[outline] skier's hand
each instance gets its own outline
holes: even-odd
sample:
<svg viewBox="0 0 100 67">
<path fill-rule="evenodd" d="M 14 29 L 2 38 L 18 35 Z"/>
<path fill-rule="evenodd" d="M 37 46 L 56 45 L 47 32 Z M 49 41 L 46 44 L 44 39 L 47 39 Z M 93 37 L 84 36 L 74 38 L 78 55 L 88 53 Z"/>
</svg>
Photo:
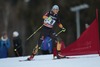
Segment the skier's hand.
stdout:
<svg viewBox="0 0 100 67">
<path fill-rule="evenodd" d="M 14 49 L 15 52 L 17 49 Z"/>
<path fill-rule="evenodd" d="M 62 28 L 62 31 L 65 32 L 67 30 L 64 28 Z"/>
</svg>

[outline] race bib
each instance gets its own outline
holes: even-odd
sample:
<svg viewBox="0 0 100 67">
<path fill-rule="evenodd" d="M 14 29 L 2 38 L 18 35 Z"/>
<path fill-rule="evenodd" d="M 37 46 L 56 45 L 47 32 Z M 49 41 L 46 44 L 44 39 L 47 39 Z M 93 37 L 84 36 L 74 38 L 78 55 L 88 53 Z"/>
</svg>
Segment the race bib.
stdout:
<svg viewBox="0 0 100 67">
<path fill-rule="evenodd" d="M 57 22 L 50 17 L 46 19 L 45 18 L 44 23 L 46 23 L 52 25 L 54 25 L 54 23 Z"/>
</svg>

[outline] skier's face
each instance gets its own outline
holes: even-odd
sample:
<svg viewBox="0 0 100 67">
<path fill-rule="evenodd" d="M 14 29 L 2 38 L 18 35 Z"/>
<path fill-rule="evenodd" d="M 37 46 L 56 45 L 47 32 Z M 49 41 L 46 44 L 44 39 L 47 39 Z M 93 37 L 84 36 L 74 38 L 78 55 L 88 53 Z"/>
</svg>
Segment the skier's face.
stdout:
<svg viewBox="0 0 100 67">
<path fill-rule="evenodd" d="M 57 9 L 53 9 L 53 13 L 56 14 L 58 14 L 59 10 Z"/>
</svg>

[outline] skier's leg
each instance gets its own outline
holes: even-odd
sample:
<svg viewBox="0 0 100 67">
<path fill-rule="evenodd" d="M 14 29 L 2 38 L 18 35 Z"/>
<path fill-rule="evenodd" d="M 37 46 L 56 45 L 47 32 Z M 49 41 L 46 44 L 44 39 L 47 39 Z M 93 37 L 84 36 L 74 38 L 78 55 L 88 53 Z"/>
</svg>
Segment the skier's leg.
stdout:
<svg viewBox="0 0 100 67">
<path fill-rule="evenodd" d="M 57 47 L 56 42 L 57 38 L 56 34 L 52 29 L 50 35 L 50 36 L 52 39 L 53 44 L 52 42 L 53 46 L 53 58 L 54 60 L 56 55 L 57 57 L 57 50 L 56 45 Z"/>
<path fill-rule="evenodd" d="M 59 53 L 60 55 L 60 50 L 57 50 L 57 59 L 60 59 Z"/>
<path fill-rule="evenodd" d="M 46 37 L 47 36 L 49 35 L 49 29 L 48 28 L 44 26 L 42 29 L 38 42 L 38 46 L 40 47 L 42 43 L 42 42 Z"/>
<path fill-rule="evenodd" d="M 38 49 L 38 45 L 36 45 L 32 52 L 32 55 L 31 53 L 30 57 L 27 58 L 27 60 L 32 60 L 38 51 L 39 47 Z"/>
<path fill-rule="evenodd" d="M 55 49 L 53 46 L 53 58 L 54 60 L 57 55 L 57 51 L 55 46 Z"/>
<path fill-rule="evenodd" d="M 43 33 L 42 30 L 38 41 L 38 42 L 36 46 L 33 50 L 31 55 L 29 55 L 31 56 L 26 59 L 28 60 L 32 60 L 37 53 L 40 46 L 42 42 L 44 37 L 43 38 Z"/>
<path fill-rule="evenodd" d="M 49 33 L 47 28 L 45 27 L 43 27 L 39 38 L 38 43 L 35 48 L 35 50 L 33 50 L 32 55 L 27 59 L 29 60 L 33 59 L 36 54 L 37 53 L 39 48 L 40 48 L 42 42 L 48 34 Z"/>
</svg>

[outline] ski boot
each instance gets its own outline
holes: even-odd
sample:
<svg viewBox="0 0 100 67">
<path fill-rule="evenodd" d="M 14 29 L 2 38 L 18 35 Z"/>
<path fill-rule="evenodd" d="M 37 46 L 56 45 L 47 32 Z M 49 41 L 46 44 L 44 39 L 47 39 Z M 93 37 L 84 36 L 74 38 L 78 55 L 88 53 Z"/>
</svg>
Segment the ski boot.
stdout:
<svg viewBox="0 0 100 67">
<path fill-rule="evenodd" d="M 34 54 L 31 55 L 31 56 L 26 59 L 29 60 L 29 61 L 33 59 L 34 58 Z"/>
</svg>

